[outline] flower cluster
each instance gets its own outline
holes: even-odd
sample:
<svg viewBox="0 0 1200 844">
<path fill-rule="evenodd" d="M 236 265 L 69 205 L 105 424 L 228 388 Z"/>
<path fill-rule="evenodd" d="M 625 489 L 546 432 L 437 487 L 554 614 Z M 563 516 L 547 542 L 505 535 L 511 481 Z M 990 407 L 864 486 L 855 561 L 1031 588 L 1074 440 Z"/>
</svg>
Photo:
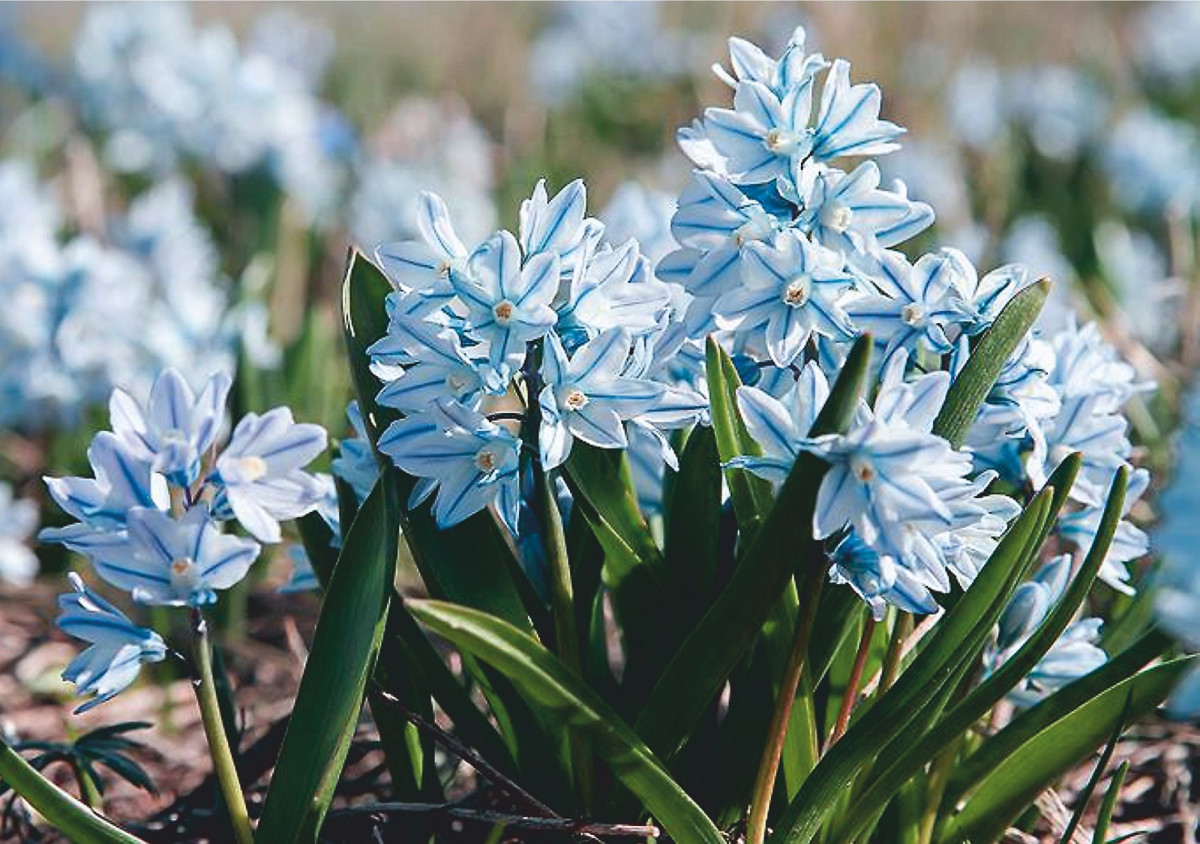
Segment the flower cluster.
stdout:
<svg viewBox="0 0 1200 844">
<path fill-rule="evenodd" d="M 144 406 L 123 390 L 114 390 L 109 405 L 111 429 L 96 434 L 87 453 L 94 477 L 46 478 L 49 494 L 76 522 L 65 527 L 42 530 L 41 539 L 63 545 L 88 557 L 96 574 L 112 587 L 129 592 L 135 603 L 198 608 L 216 601 L 217 593 L 238 583 L 259 555 L 262 544 L 281 541 L 281 523 L 315 509 L 326 495 L 325 485 L 303 468 L 326 448 L 326 434 L 319 426 L 295 422 L 286 406 L 242 417 L 221 448 L 226 423 L 225 404 L 232 380 L 224 373 L 212 376 L 197 396 L 178 372 L 168 369 L 157 379 Z M 157 635 L 132 625 L 119 612 L 77 583 L 75 595 L 63 598 L 63 629 L 94 644 L 69 670 L 66 677 L 105 700 L 132 681 L 139 663 L 163 657 L 163 647 Z M 234 520 L 255 538 L 250 540 L 223 529 Z"/>
<path fill-rule="evenodd" d="M 520 506 L 520 471 L 525 443 L 532 444 L 546 469 L 564 464 L 576 440 L 601 448 L 626 448 L 630 425 L 655 438 L 667 460 L 674 459 L 662 430 L 688 425 L 704 414 L 704 396 L 673 378 L 669 364 L 683 337 L 672 287 L 654 279 L 635 241 L 609 243 L 602 222 L 586 216 L 586 190 L 577 180 L 550 198 L 542 182 L 521 208 L 519 234 L 501 230 L 470 249 L 459 239 L 441 198 L 424 193 L 420 224 L 422 239 L 380 246 L 375 254 L 397 290 L 388 297 L 389 330 L 370 350 L 376 371 L 385 382 L 378 401 L 405 414 L 382 434 L 378 447 L 403 470 L 420 478 L 409 505 L 414 507 L 437 489 L 434 512 L 440 526 L 449 526 L 493 503 L 515 534 Z"/>
<path fill-rule="evenodd" d="M 182 182 L 169 179 L 136 196 L 124 213 L 109 217 L 105 232 L 59 239 L 62 214 L 48 187 L 39 184 L 32 169 L 20 162 L 0 163 L 0 192 L 5 210 L 0 214 L 0 292 L 11 305 L 0 316 L 0 423 L 26 428 L 75 420 L 83 406 L 99 403 L 117 383 L 148 389 L 154 373 L 173 366 L 196 378 L 208 373 L 198 369 L 232 367 L 235 341 L 227 292 L 219 274 L 217 257 L 210 236 L 193 215 L 191 190 Z"/>
<path fill-rule="evenodd" d="M 186 6 L 167 4 L 144 10 L 116 5 L 91 11 L 82 24 L 74 47 L 75 70 L 82 113 L 89 125 L 106 134 L 105 158 L 117 170 L 162 174 L 174 170 L 181 162 L 194 161 L 228 175 L 263 171 L 299 201 L 314 218 L 330 211 L 344 176 L 340 158 L 347 133 L 342 118 L 314 93 L 332 49 L 326 33 L 293 16 L 276 16 L 264 21 L 246 45 L 240 45 L 231 30 L 219 24 L 197 25 Z"/>
<path fill-rule="evenodd" d="M 881 95 L 875 85 L 851 83 L 849 65 L 805 52 L 804 30 L 798 30 L 778 60 L 739 38 L 730 41 L 732 71 L 716 70 L 734 91 L 733 108 L 713 108 L 680 135 L 680 144 L 698 168 L 680 198 L 671 229 L 681 247 L 658 263 L 659 279 L 681 286 L 688 345 L 714 334 L 733 356 L 745 385 L 738 393 L 739 408 L 765 455 L 732 463 L 779 484 L 801 451 L 815 452 L 831 464 L 819 492 L 813 532 L 831 544 L 833 580 L 851 584 L 880 617 L 887 603 L 920 614 L 937 611 L 934 593 L 969 584 L 1018 510 L 1019 492 L 1043 482 L 1066 456 L 1080 450 L 1085 457 L 1070 512 L 1059 522 L 1059 537 L 1085 551 L 1097 531 L 1102 503 L 1117 469 L 1129 464 L 1132 451 L 1121 407 L 1144 386 L 1092 327 L 1061 319 L 1062 330 L 1029 335 L 1010 357 L 960 450 L 931 431 L 951 380 L 966 366 L 975 339 L 1032 280 L 1023 266 L 1008 265 L 981 276 L 963 251 L 945 247 L 911 259 L 897 247 L 932 224 L 933 209 L 908 198 L 902 182 L 884 190 L 875 161 L 864 160 L 848 173 L 838 168 L 839 158 L 875 156 L 896 150 L 903 129 L 880 118 Z M 813 439 L 808 432 L 851 340 L 870 332 L 880 350 L 881 382 L 872 404 L 863 404 L 847 434 Z M 1146 535 L 1124 521 L 1100 576 L 1116 589 L 1131 591 L 1126 563 L 1146 553 Z M 1149 477 L 1140 469 L 1132 475 L 1130 506 L 1143 492 Z M 820 103 L 814 116 L 814 96 L 822 72 Z"/>
</svg>

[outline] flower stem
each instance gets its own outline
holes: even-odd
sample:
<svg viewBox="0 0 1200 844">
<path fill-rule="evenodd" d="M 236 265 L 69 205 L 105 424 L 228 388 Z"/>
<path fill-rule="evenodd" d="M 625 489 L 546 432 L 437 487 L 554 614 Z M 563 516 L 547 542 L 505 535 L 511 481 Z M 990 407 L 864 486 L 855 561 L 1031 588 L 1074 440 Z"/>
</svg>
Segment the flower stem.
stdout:
<svg viewBox="0 0 1200 844">
<path fill-rule="evenodd" d="M 253 844 L 253 833 L 244 797 L 230 745 L 223 725 L 213 672 L 211 644 L 209 639 L 207 623 L 198 611 L 193 611 L 194 643 L 194 657 L 199 676 L 194 685 L 215 771 L 226 805 L 236 838 L 237 844 Z"/>
<path fill-rule="evenodd" d="M 71 767 L 80 791 L 80 801 L 93 810 L 101 810 L 103 801 L 95 780 L 78 761 L 72 761 Z"/>
<path fill-rule="evenodd" d="M 903 656 L 905 643 L 913 630 L 913 616 L 909 613 L 900 611 L 896 619 L 888 649 L 885 655 L 880 681 L 876 693 L 876 697 L 882 697 L 894 682 L 899 672 L 900 663 Z"/>
<path fill-rule="evenodd" d="M 795 698 L 804 667 L 821 588 L 825 574 L 824 567 L 814 566 L 803 580 L 799 596 L 800 603 L 793 643 L 781 681 L 769 729 L 767 744 L 760 762 L 751 797 L 750 812 L 747 824 L 747 844 L 763 844 L 770 805 Z"/>
<path fill-rule="evenodd" d="M 863 631 L 850 676 L 845 689 L 837 718 L 825 746 L 825 752 L 845 733 L 857 694 L 858 687 L 861 681 L 867 659 L 869 654 L 876 623 L 873 617 L 868 616 Z"/>
</svg>

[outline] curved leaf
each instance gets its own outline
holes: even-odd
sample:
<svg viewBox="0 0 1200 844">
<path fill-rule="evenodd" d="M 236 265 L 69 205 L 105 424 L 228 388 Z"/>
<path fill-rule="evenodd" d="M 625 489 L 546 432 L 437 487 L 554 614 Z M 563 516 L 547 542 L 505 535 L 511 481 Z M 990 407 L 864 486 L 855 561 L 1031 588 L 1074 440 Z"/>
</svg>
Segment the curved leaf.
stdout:
<svg viewBox="0 0 1200 844">
<path fill-rule="evenodd" d="M 624 785 L 637 794 L 674 840 L 682 843 L 724 844 L 724 840 L 708 818 L 669 775 L 663 765 L 629 727 L 572 672 L 536 640 L 502 620 L 473 609 L 435 601 L 408 601 L 412 615 L 462 650 L 486 662 L 503 672 L 533 701 L 570 726 L 589 736 L 597 753 Z"/>
<path fill-rule="evenodd" d="M 0 738 L 0 780 L 9 786 L 71 841 L 77 844 L 144 844 L 142 840 L 124 831 L 49 781 L 39 773 Z"/>
<path fill-rule="evenodd" d="M 1034 323 L 1050 290 L 1050 282 L 1043 279 L 1019 292 L 1002 310 L 989 329 L 984 332 L 975 345 L 964 368 L 954 380 L 932 431 L 948 440 L 956 447 L 961 445 L 983 402 L 995 383 L 1008 359 Z"/>
</svg>

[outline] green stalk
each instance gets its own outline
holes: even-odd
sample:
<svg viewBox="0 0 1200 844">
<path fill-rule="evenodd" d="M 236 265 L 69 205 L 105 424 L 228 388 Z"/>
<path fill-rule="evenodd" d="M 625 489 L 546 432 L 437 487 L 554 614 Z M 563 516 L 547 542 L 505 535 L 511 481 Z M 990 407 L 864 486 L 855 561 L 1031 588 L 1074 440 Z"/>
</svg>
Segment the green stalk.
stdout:
<svg viewBox="0 0 1200 844">
<path fill-rule="evenodd" d="M 825 574 L 824 566 L 814 566 L 809 570 L 799 594 L 799 604 L 794 640 L 782 678 L 769 729 L 767 743 L 759 766 L 751 796 L 750 813 L 747 822 L 747 844 L 764 844 L 770 806 L 792 710 L 806 659 L 819 597 Z"/>
<path fill-rule="evenodd" d="M 227 807 L 237 844 L 253 844 L 254 838 L 248 813 L 232 752 L 222 720 L 213 672 L 211 644 L 209 640 L 207 623 L 198 611 L 194 611 L 194 657 L 199 676 L 194 685 L 215 772 Z"/>
<path fill-rule="evenodd" d="M 885 656 L 880 679 L 876 693 L 876 698 L 882 697 L 894 682 L 899 672 L 905 642 L 914 629 L 913 616 L 907 612 L 899 611 L 895 621 L 891 638 Z"/>
<path fill-rule="evenodd" d="M 80 790 L 80 800 L 91 809 L 97 810 L 102 808 L 103 800 L 96 782 L 78 760 L 72 760 L 71 767 Z"/>
</svg>

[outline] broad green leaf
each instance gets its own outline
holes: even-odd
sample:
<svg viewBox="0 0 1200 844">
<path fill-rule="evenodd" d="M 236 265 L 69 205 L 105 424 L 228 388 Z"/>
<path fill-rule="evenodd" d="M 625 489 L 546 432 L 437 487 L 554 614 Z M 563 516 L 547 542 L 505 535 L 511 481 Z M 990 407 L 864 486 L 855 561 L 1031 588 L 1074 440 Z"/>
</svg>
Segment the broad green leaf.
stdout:
<svg viewBox="0 0 1200 844">
<path fill-rule="evenodd" d="M 706 345 L 706 374 L 709 387 L 710 415 L 718 450 L 722 464 L 740 456 L 761 456 L 761 448 L 750 435 L 739 413 L 736 398 L 736 390 L 742 384 L 731 358 L 710 335 Z M 742 469 L 727 469 L 726 476 L 740 532 L 746 540 L 752 539 L 772 506 L 773 495 L 770 483 Z"/>
<path fill-rule="evenodd" d="M 389 515 L 397 510 L 394 485 L 387 481 L 377 484 L 348 531 L 325 596 L 290 721 L 263 810 L 258 839 L 267 844 L 315 842 L 345 760 L 384 633 L 397 548 L 397 524 Z"/>
<path fill-rule="evenodd" d="M 662 555 L 641 513 L 635 492 L 620 470 L 621 453 L 597 448 L 577 441 L 573 446 L 565 467 L 565 475 L 573 491 L 584 498 L 607 529 L 625 545 L 637 560 L 648 566 L 657 580 L 662 581 L 664 573 Z M 603 545 L 605 538 L 598 536 Z"/>
<path fill-rule="evenodd" d="M 689 616 L 694 622 L 711 602 L 716 584 L 721 520 L 722 472 L 714 431 L 711 427 L 697 426 L 688 437 L 680 456 L 680 468 L 666 518 L 666 565 L 674 587 L 684 590 L 684 606 L 690 610 Z"/>
<path fill-rule="evenodd" d="M 962 599 L 940 619 L 921 652 L 865 716 L 855 721 L 814 770 L 780 818 L 770 844 L 808 844 L 864 766 L 877 758 L 881 749 L 901 735 L 908 735 L 909 726 L 928 713 L 927 708 L 940 697 L 948 683 L 961 675 L 964 665 L 983 645 L 1010 592 L 1023 573 L 1023 565 L 1036 546 L 1039 532 L 1050 506 L 1050 490 L 1043 490 L 1008 530 L 1000 544 Z"/>
<path fill-rule="evenodd" d="M 557 658 L 528 635 L 501 620 L 472 609 L 434 601 L 410 601 L 410 610 L 420 621 L 464 651 L 494 666 L 512 679 L 530 699 L 562 721 L 590 736 L 596 751 L 622 783 L 636 794 L 676 842 L 687 843 L 724 844 L 724 838 L 685 792 L 671 778 L 663 765 L 623 721 Z"/>
<path fill-rule="evenodd" d="M 767 518 L 726 587 L 665 668 L 636 723 L 636 729 L 650 747 L 668 760 L 674 755 L 755 639 L 792 576 L 824 561 L 824 549 L 812 537 L 812 514 L 817 492 L 827 464 L 812 455 L 804 454 L 796 462 Z M 811 433 L 820 434 L 844 430 L 849 424 L 867 379 L 871 339 L 866 335 L 855 344 Z"/>
<path fill-rule="evenodd" d="M 1168 695 L 1184 671 L 1191 667 L 1197 656 L 1180 658 L 1154 666 L 1109 688 L 1038 732 L 987 774 L 961 811 L 946 824 L 938 839 L 941 843 L 998 840 L 1014 818 L 1034 801 L 1036 797 L 1104 741 L 1127 708 L 1128 721 L 1137 720 L 1154 710 Z"/>
<path fill-rule="evenodd" d="M 0 781 L 9 786 L 50 823 L 54 828 L 76 844 L 144 844 L 142 840 L 124 831 L 46 779 L 0 738 Z"/>
<path fill-rule="evenodd" d="M 1152 630 L 1130 647 L 1090 673 L 1072 682 L 1032 707 L 1022 712 L 1000 731 L 992 736 L 957 766 L 948 784 L 943 801 L 944 809 L 955 805 L 978 788 L 980 783 L 1024 745 L 1053 724 L 1133 675 L 1142 667 L 1165 652 L 1172 644 L 1160 631 Z"/>
<path fill-rule="evenodd" d="M 961 445 L 982 404 L 994 385 L 1008 359 L 1034 323 L 1050 290 L 1050 282 L 1043 279 L 1021 291 L 1003 309 L 991 326 L 986 330 L 973 347 L 969 360 L 952 384 L 942 408 L 935 422 L 933 430 L 957 447 Z"/>
</svg>

